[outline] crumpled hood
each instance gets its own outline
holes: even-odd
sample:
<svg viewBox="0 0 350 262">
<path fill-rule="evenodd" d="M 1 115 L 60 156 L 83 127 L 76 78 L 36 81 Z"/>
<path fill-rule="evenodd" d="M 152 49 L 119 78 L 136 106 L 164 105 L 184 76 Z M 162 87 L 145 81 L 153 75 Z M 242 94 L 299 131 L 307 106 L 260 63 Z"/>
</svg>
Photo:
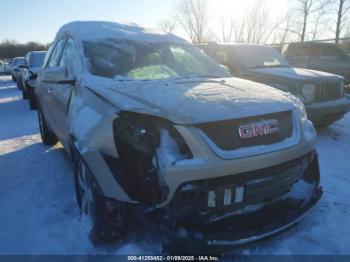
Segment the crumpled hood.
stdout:
<svg viewBox="0 0 350 262">
<path fill-rule="evenodd" d="M 318 71 L 307 69 L 288 67 L 282 67 L 278 68 L 262 68 L 250 69 L 249 71 L 252 73 L 274 78 L 283 80 L 306 81 L 313 81 L 315 82 L 327 80 L 342 80 L 341 76 L 336 75 L 325 72 Z"/>
<path fill-rule="evenodd" d="M 239 118 L 243 117 L 266 114 L 294 109 L 296 105 L 289 99 L 287 94 L 265 85 L 250 81 L 236 78 L 214 79 L 193 78 L 193 79 L 178 80 L 134 81 L 127 82 L 109 81 L 104 82 L 94 81 L 94 83 L 86 81 L 86 85 L 96 93 L 112 103 L 121 110 L 138 112 L 162 117 L 178 124 L 193 124 Z"/>
</svg>

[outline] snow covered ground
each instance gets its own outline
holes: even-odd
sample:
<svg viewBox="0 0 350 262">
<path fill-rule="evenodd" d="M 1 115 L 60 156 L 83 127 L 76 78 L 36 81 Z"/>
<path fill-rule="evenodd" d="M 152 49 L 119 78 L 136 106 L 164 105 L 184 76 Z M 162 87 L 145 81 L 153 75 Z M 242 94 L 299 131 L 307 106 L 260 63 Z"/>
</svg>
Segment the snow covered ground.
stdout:
<svg viewBox="0 0 350 262">
<path fill-rule="evenodd" d="M 89 222 L 82 218 L 75 203 L 72 170 L 70 162 L 59 145 L 51 148 L 43 145 L 40 139 L 37 121 L 36 111 L 30 111 L 28 103 L 22 100 L 20 92 L 9 77 L 0 76 L 0 254 L 156 254 L 160 252 L 160 244 L 151 244 L 146 241 L 125 243 L 115 248 L 95 248 L 90 243 L 87 234 L 89 227 Z M 294 228 L 271 239 L 236 250 L 231 253 L 248 254 L 350 254 L 350 114 L 345 118 L 329 127 L 319 131 L 318 151 L 320 156 L 322 183 L 324 190 L 324 195 L 316 207 Z"/>
</svg>

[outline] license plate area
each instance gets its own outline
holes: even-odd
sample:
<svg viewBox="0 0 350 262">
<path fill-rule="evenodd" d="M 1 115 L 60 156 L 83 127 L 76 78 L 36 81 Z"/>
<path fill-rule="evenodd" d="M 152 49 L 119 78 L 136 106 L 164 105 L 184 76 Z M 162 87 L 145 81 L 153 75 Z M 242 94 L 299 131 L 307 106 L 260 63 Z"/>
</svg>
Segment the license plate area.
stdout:
<svg viewBox="0 0 350 262">
<path fill-rule="evenodd" d="M 207 207 L 210 208 L 220 208 L 231 207 L 239 204 L 243 202 L 244 200 L 244 186 L 239 186 L 234 185 L 230 186 L 224 187 L 218 189 L 218 188 L 213 189 L 209 190 L 207 197 Z"/>
</svg>

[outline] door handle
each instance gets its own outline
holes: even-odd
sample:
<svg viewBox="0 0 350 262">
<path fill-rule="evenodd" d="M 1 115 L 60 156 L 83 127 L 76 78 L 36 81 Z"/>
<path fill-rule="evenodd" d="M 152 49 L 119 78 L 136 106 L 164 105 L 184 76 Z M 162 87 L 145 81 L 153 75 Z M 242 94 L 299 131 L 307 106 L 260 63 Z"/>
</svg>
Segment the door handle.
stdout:
<svg viewBox="0 0 350 262">
<path fill-rule="evenodd" d="M 51 94 L 52 94 L 53 90 L 50 86 L 47 90 L 48 93 Z"/>
</svg>

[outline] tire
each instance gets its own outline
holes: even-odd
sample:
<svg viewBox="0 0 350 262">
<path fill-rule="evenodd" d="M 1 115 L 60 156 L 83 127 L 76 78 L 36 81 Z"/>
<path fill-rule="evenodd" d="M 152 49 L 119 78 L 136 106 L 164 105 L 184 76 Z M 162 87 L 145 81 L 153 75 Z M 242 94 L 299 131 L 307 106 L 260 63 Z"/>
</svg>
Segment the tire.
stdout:
<svg viewBox="0 0 350 262">
<path fill-rule="evenodd" d="M 22 89 L 22 96 L 23 100 L 27 100 L 28 98 L 28 94 L 24 89 L 23 87 Z"/>
<path fill-rule="evenodd" d="M 33 87 L 32 87 L 28 85 L 27 86 L 27 91 L 28 89 L 27 95 L 28 93 L 29 104 L 30 110 L 36 110 L 37 108 L 36 104 L 36 100 L 34 92 Z"/>
<path fill-rule="evenodd" d="M 46 145 L 55 145 L 58 141 L 57 137 L 56 136 L 48 127 L 41 111 L 42 110 L 38 110 L 38 118 L 39 126 L 42 142 Z"/>
<path fill-rule="evenodd" d="M 16 78 L 12 75 L 12 81 L 15 82 L 16 82 Z"/>
<path fill-rule="evenodd" d="M 16 82 L 17 86 L 20 90 L 24 90 L 23 89 L 20 77 L 18 77 L 17 79 L 16 77 Z"/>
<path fill-rule="evenodd" d="M 30 95 L 29 96 L 29 106 L 30 110 L 36 110 L 37 109 L 35 101 L 35 98 Z"/>
<path fill-rule="evenodd" d="M 92 226 L 89 235 L 91 242 L 96 245 L 115 243 L 123 238 L 127 232 L 129 212 L 129 209 L 126 204 L 106 197 L 100 192 L 92 177 L 91 173 L 79 157 L 75 157 L 74 164 L 74 177 L 76 197 L 77 202 L 82 214 L 88 216 L 92 223 Z"/>
</svg>

